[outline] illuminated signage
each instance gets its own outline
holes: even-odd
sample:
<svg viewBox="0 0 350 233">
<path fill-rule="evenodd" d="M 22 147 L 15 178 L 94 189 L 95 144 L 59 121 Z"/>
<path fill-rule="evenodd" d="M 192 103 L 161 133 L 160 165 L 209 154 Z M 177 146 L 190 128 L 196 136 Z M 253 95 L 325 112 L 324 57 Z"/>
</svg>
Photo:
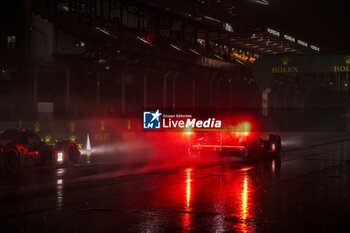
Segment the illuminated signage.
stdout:
<svg viewBox="0 0 350 233">
<path fill-rule="evenodd" d="M 350 56 L 345 56 L 344 59 L 344 61 L 346 65 L 334 66 L 334 72 L 350 72 L 350 66 L 349 68 L 350 60 Z"/>
<path fill-rule="evenodd" d="M 286 39 L 292 42 L 295 42 L 295 38 L 285 34 L 284 37 Z"/>
<path fill-rule="evenodd" d="M 348 66 L 334 66 L 334 72 L 350 72 L 350 67 Z"/>
<path fill-rule="evenodd" d="M 272 67 L 272 73 L 298 73 L 299 71 L 299 67 L 294 66 L 288 67 L 284 67 L 280 66 L 282 67 Z"/>
<path fill-rule="evenodd" d="M 297 40 L 296 38 L 286 34 L 283 34 L 283 38 L 287 40 L 292 42 L 296 42 L 300 45 L 306 47 L 308 47 L 308 43 L 304 41 L 300 40 Z M 267 32 L 271 34 L 276 36 L 280 36 L 281 34 L 280 32 L 270 28 L 267 28 Z M 319 53 L 320 49 L 320 48 L 316 46 L 312 45 L 310 45 L 310 49 L 315 50 L 313 51 L 318 51 Z"/>
<path fill-rule="evenodd" d="M 316 51 L 320 51 L 320 48 L 313 45 L 310 45 L 310 48 Z"/>
<path fill-rule="evenodd" d="M 276 36 L 280 36 L 280 32 L 277 31 L 269 28 L 267 28 L 267 32 Z"/>
<path fill-rule="evenodd" d="M 302 46 L 306 47 L 309 45 L 305 42 L 300 40 L 298 40 L 298 44 L 302 45 Z"/>
<path fill-rule="evenodd" d="M 256 3 L 263 5 L 269 5 L 269 2 L 265 0 L 255 0 L 255 4 Z"/>
<path fill-rule="evenodd" d="M 272 67 L 272 73 L 298 73 L 299 71 L 299 67 L 295 66 L 287 66 L 290 60 L 290 58 L 286 57 L 282 57 L 281 60 L 282 66 L 280 66 Z"/>
</svg>

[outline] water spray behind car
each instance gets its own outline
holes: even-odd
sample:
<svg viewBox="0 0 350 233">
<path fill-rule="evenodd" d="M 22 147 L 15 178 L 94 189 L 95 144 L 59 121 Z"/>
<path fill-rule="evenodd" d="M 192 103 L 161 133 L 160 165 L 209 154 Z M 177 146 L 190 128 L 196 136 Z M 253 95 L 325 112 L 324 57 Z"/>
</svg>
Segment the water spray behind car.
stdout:
<svg viewBox="0 0 350 233">
<path fill-rule="evenodd" d="M 105 145 L 101 145 L 92 147 L 91 145 L 90 136 L 88 132 L 86 140 L 86 145 L 85 149 L 81 149 L 80 151 L 82 155 L 90 156 L 93 154 L 106 154 L 120 152 L 134 152 L 139 150 L 143 150 L 150 145 L 143 143 L 141 142 L 143 141 L 137 140 L 126 142 L 117 141 L 111 144 Z"/>
</svg>

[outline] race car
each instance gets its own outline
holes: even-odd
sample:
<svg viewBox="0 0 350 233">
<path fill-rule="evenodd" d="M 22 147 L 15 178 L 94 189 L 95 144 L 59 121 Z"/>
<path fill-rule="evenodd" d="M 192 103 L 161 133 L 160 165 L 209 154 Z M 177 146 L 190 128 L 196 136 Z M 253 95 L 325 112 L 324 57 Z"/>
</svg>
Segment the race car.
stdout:
<svg viewBox="0 0 350 233">
<path fill-rule="evenodd" d="M 259 156 L 268 154 L 275 156 L 279 156 L 281 152 L 281 136 L 274 134 L 267 134 L 265 138 L 264 138 L 262 133 L 254 132 L 250 132 L 251 125 L 247 122 L 243 122 L 229 130 L 219 131 L 190 132 L 190 138 L 188 150 L 189 155 L 193 156 L 216 152 L 220 155 L 229 156 L 238 156 L 247 159 L 257 158 Z"/>
<path fill-rule="evenodd" d="M 31 131 L 23 129 L 22 130 L 12 129 L 8 129 L 0 132 L 0 162 L 3 169 L 11 173 L 16 173 L 21 168 L 44 164 L 52 164 L 58 166 L 71 166 L 79 162 L 80 152 L 75 142 L 68 140 L 59 141 L 53 145 L 47 145 L 42 141 L 38 135 Z"/>
</svg>

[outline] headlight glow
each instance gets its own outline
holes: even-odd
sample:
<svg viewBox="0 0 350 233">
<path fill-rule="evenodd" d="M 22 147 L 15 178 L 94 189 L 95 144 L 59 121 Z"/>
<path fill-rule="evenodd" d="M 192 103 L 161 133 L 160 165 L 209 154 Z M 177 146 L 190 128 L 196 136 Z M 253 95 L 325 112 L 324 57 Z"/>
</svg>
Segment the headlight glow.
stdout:
<svg viewBox="0 0 350 233">
<path fill-rule="evenodd" d="M 62 162 L 63 160 L 63 153 L 62 152 L 58 152 L 57 155 L 57 160 L 58 162 Z"/>
</svg>

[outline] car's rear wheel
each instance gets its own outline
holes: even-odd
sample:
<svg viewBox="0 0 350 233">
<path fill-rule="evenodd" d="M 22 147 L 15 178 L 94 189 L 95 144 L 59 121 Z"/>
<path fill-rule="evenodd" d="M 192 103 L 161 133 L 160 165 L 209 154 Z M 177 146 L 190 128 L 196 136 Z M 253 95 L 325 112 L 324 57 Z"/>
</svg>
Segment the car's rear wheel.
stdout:
<svg viewBox="0 0 350 233">
<path fill-rule="evenodd" d="M 55 149 L 55 150 L 63 153 L 63 165 L 67 167 L 73 166 L 75 164 L 79 162 L 79 157 L 80 153 L 75 143 L 68 141 L 64 141 L 56 144 Z"/>
<path fill-rule="evenodd" d="M 5 169 L 11 173 L 15 174 L 19 168 L 20 166 L 20 154 L 18 150 L 14 147 L 10 147 L 8 148 L 7 148 L 4 154 L 4 158 L 3 160 Z"/>
<path fill-rule="evenodd" d="M 277 135 L 271 135 L 273 134 L 269 135 L 269 144 L 271 149 L 270 149 L 274 156 L 279 157 L 281 154 L 281 137 Z"/>
<path fill-rule="evenodd" d="M 246 145 L 245 145 L 247 149 L 247 153 L 246 158 L 249 159 L 256 158 L 256 157 L 258 153 L 258 142 L 256 138 L 251 139 Z"/>
<path fill-rule="evenodd" d="M 66 164 L 70 166 L 78 162 L 78 151 L 76 147 L 71 143 L 69 143 L 66 147 L 65 151 L 66 157 L 66 161 L 65 159 Z"/>
</svg>

